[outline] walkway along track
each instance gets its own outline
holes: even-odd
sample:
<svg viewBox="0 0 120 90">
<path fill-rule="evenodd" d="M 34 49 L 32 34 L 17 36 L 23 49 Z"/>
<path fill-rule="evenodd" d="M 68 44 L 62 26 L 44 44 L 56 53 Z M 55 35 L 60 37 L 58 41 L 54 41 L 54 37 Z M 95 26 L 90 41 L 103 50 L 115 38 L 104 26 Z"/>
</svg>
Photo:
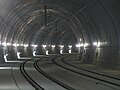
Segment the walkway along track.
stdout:
<svg viewBox="0 0 120 90">
<path fill-rule="evenodd" d="M 53 58 L 52 61 L 53 63 L 62 68 L 77 74 L 91 78 L 97 80 L 102 81 L 102 82 L 110 84 L 116 86 L 120 88 L 120 84 L 115 83 L 110 81 L 108 81 L 104 79 L 93 76 L 88 74 L 79 72 L 72 69 L 64 66 L 58 63 L 57 63 L 55 58 Z M 113 79 L 115 78 L 110 77 Z M 62 59 L 61 57 L 60 59 Z M 92 73 L 91 71 L 90 73 Z M 99 76 L 101 76 L 100 74 Z M 88 73 L 88 72 L 87 71 L 87 73 Z M 94 72 L 94 74 L 95 74 L 95 73 Z M 108 76 L 108 78 L 109 78 L 109 77 Z"/>
<path fill-rule="evenodd" d="M 25 79 L 36 89 L 34 90 L 46 90 L 38 84 L 29 76 L 25 70 L 25 64 L 30 60 L 28 60 L 26 61 L 22 63 L 21 62 L 20 69 L 20 70 Z"/>
<path fill-rule="evenodd" d="M 75 90 L 75 89 L 59 81 L 47 74 L 41 69 L 40 68 L 38 65 L 38 62 L 41 60 L 38 60 L 34 62 L 34 66 L 39 73 L 40 73 L 52 81 L 56 83 L 61 86 L 67 90 Z"/>
<path fill-rule="evenodd" d="M 64 58 L 61 58 L 61 61 L 66 64 L 75 68 L 86 71 L 92 73 L 106 77 L 112 78 L 113 79 L 120 80 L 120 78 L 115 77 L 103 74 L 89 70 L 79 67 L 76 66 L 69 63 L 64 60 Z"/>
</svg>

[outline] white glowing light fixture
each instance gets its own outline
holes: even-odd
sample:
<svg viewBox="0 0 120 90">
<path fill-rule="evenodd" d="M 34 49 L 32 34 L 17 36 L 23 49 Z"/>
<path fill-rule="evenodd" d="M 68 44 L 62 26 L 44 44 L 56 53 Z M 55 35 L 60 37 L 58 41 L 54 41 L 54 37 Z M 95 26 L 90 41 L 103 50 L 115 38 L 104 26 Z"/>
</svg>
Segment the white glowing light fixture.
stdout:
<svg viewBox="0 0 120 90">
<path fill-rule="evenodd" d="M 22 45 L 25 47 L 26 47 L 30 46 L 27 44 Z"/>
<path fill-rule="evenodd" d="M 49 51 L 47 49 L 46 54 L 47 55 L 49 55 Z"/>
<path fill-rule="evenodd" d="M 76 47 L 83 47 L 85 45 L 82 43 L 80 44 L 76 44 Z"/>
<path fill-rule="evenodd" d="M 82 43 L 81 42 L 80 47 L 83 47 L 85 45 Z"/>
<path fill-rule="evenodd" d="M 67 46 L 71 49 L 72 47 L 72 45 Z"/>
<path fill-rule="evenodd" d="M 86 43 L 85 42 L 84 47 L 86 47 L 90 44 Z"/>
<path fill-rule="evenodd" d="M 10 43 L 3 42 L 2 45 L 5 46 L 10 46 L 12 44 Z"/>
<path fill-rule="evenodd" d="M 63 50 L 60 50 L 60 54 L 63 54 Z"/>
<path fill-rule="evenodd" d="M 20 46 L 24 46 L 24 44 L 20 44 Z"/>
<path fill-rule="evenodd" d="M 93 45 L 99 47 L 100 47 L 101 43 L 99 42 L 94 42 Z"/>
<path fill-rule="evenodd" d="M 7 46 L 7 43 L 3 42 L 2 44 L 3 46 Z"/>
<path fill-rule="evenodd" d="M 7 43 L 7 46 L 11 46 L 11 43 Z"/>
<path fill-rule="evenodd" d="M 96 46 L 97 46 L 97 42 L 94 42 L 93 45 Z"/>
<path fill-rule="evenodd" d="M 80 44 L 76 44 L 76 47 L 80 47 Z"/>
<path fill-rule="evenodd" d="M 82 39 L 79 40 L 82 41 Z"/>
<path fill-rule="evenodd" d="M 55 48 L 55 45 L 52 45 L 52 48 Z"/>
<path fill-rule="evenodd" d="M 30 45 L 35 48 L 39 46 L 37 45 Z"/>
<path fill-rule="evenodd" d="M 36 56 L 36 51 L 33 51 L 33 56 Z"/>
<path fill-rule="evenodd" d="M 58 45 L 62 48 L 65 46 L 63 45 Z"/>
<path fill-rule="evenodd" d="M 17 52 L 17 58 L 20 59 L 20 52 Z"/>
<path fill-rule="evenodd" d="M 47 45 L 42 45 L 44 49 L 45 47 L 46 49 Z"/>
<path fill-rule="evenodd" d="M 12 45 L 15 47 L 19 46 L 19 44 L 15 43 Z"/>
<path fill-rule="evenodd" d="M 69 53 L 71 53 L 71 50 L 69 50 Z"/>
</svg>

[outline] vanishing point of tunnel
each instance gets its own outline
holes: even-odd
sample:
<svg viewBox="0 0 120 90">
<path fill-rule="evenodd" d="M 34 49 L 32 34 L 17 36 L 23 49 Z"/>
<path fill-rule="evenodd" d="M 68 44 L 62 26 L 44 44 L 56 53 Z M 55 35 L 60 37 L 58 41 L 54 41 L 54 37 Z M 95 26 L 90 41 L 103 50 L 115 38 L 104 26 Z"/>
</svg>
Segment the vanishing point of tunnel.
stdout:
<svg viewBox="0 0 120 90">
<path fill-rule="evenodd" d="M 0 0 L 0 90 L 120 90 L 120 0 Z"/>
</svg>

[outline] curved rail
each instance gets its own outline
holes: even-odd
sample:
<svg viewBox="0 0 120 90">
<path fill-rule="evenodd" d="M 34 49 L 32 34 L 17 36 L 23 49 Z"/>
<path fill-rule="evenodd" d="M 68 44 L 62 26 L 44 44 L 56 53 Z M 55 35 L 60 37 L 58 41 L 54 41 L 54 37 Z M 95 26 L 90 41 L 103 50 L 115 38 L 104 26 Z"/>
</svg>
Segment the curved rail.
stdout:
<svg viewBox="0 0 120 90">
<path fill-rule="evenodd" d="M 39 60 L 38 60 L 34 62 L 34 66 L 39 73 L 40 73 L 52 81 L 56 83 L 64 88 L 68 90 L 75 90 L 75 89 L 57 80 L 44 72 L 38 65 Z"/>
<path fill-rule="evenodd" d="M 53 63 L 62 68 L 77 74 L 91 78 L 97 80 L 110 84 L 115 86 L 120 87 L 120 84 L 115 83 L 102 79 L 96 77 L 83 73 L 73 70 L 64 66 L 57 63 L 54 57 L 52 60 Z"/>
<path fill-rule="evenodd" d="M 66 64 L 75 68 L 85 71 L 99 75 L 106 77 L 112 78 L 113 79 L 120 80 L 120 78 L 115 77 L 103 74 L 89 70 L 81 68 L 82 67 L 78 67 L 69 63 L 68 63 L 62 58 L 61 57 L 61 61 Z"/>
<path fill-rule="evenodd" d="M 46 90 L 38 84 L 29 76 L 25 70 L 25 64 L 30 60 L 28 60 L 26 61 L 22 63 L 21 62 L 20 69 L 20 70 L 25 79 L 36 89 L 34 90 Z"/>
</svg>

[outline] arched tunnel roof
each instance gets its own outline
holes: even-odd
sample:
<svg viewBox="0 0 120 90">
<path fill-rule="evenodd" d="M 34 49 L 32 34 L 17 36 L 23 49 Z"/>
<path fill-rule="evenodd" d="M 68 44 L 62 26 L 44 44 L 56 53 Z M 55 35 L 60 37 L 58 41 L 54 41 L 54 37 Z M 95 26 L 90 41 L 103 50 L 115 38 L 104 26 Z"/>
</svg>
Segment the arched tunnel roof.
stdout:
<svg viewBox="0 0 120 90">
<path fill-rule="evenodd" d="M 15 1 L 11 1 L 13 2 L 12 7 L 11 5 L 9 2 L 9 1 L 4 0 L 6 1 L 1 1 L 2 3 L 0 4 L 7 3 L 10 4 L 10 6 L 8 4 L 6 8 L 7 10 L 7 12 L 1 12 L 1 33 L 2 34 L 1 39 L 2 42 L 19 43 L 38 44 L 45 43 L 49 43 L 45 41 L 49 41 L 48 39 L 52 40 L 51 41 L 51 43 L 55 43 L 58 38 L 59 41 L 61 37 L 62 36 L 66 34 L 70 36 L 68 39 L 69 41 L 72 37 L 75 38 L 74 34 L 71 32 L 73 32 L 70 26 L 66 21 L 69 14 L 63 9 L 65 8 L 60 8 L 60 6 L 56 4 L 60 3 L 55 1 L 47 1 L 46 2 L 46 7 L 45 4 L 44 1 L 39 0 L 35 0 Z M 45 17 L 45 12 L 46 11 L 46 15 Z M 45 7 L 47 8 L 46 9 L 45 11 Z M 56 3 L 54 4 L 53 2 L 54 2 Z M 47 23 L 47 25 L 44 24 Z M 55 38 L 56 40 L 54 40 Z"/>
<path fill-rule="evenodd" d="M 120 0 L 0 0 L 0 82 L 0 90 L 47 90 L 109 90 L 120 90 Z"/>
<path fill-rule="evenodd" d="M 119 0 L 67 0 L 0 0 L 0 37 L 1 43 L 21 44 L 32 45 L 30 44 L 45 45 L 74 45 L 78 43 L 89 44 L 90 48 L 95 43 L 99 44 L 104 47 L 108 47 L 110 51 L 111 50 L 114 50 L 114 54 L 118 57 L 119 51 L 119 46 L 120 42 L 119 37 L 120 32 L 119 29 L 120 17 L 119 8 L 120 10 L 119 4 Z"/>
<path fill-rule="evenodd" d="M 107 43 L 107 45 L 112 45 L 118 47 L 119 39 L 118 35 L 119 31 L 118 29 L 118 25 L 114 24 L 119 21 L 118 20 L 117 15 L 119 15 L 118 11 L 119 9 L 118 2 L 119 4 L 118 0 L 109 0 L 111 1 L 104 0 L 106 1 L 100 0 L 70 0 L 15 0 L 9 1 L 11 0 L 1 0 L 0 3 L 1 8 L 0 17 L 1 24 L 0 28 L 1 36 L 1 42 L 20 43 L 35 44 L 50 43 L 55 43 L 58 39 L 60 44 L 63 40 L 67 42 L 71 40 L 71 43 L 76 42 L 76 37 L 78 42 L 81 37 L 84 43 L 85 42 L 91 43 L 95 41 L 100 42 Z M 67 40 L 64 40 L 65 38 L 64 34 L 68 37 Z M 110 5 L 115 6 L 115 7 L 111 9 Z M 46 15 L 45 13 L 46 10 Z"/>
<path fill-rule="evenodd" d="M 114 24 L 113 18 L 116 18 L 110 13 L 113 11 L 109 11 L 109 5 L 107 8 L 103 5 L 107 2 L 105 1 L 93 0 L 94 1 L 86 0 L 79 0 L 75 1 L 71 0 L 44 0 L 18 0 L 14 1 L 5 0 L 1 0 L 1 6 L 3 10 L 1 10 L 1 41 L 9 42 L 28 43 L 40 43 L 37 41 L 41 41 L 45 38 L 55 38 L 56 28 L 57 28 L 59 35 L 61 35 L 65 32 L 74 32 L 77 38 L 81 38 L 88 42 L 93 41 L 100 41 L 107 42 L 111 44 L 115 44 L 119 41 L 117 41 L 118 37 L 116 28 Z M 46 3 L 47 19 L 45 22 L 45 2 Z M 45 23 L 46 21 L 47 23 L 47 27 L 45 27 Z M 54 25 L 58 23 L 57 27 Z M 118 1 L 114 1 L 115 4 Z M 109 37 L 113 37 L 114 38 L 109 38 Z M 6 4 L 6 6 L 2 5 Z M 108 2 L 106 3 L 108 3 L 112 3 Z M 42 36 L 42 40 L 41 39 Z"/>
</svg>

